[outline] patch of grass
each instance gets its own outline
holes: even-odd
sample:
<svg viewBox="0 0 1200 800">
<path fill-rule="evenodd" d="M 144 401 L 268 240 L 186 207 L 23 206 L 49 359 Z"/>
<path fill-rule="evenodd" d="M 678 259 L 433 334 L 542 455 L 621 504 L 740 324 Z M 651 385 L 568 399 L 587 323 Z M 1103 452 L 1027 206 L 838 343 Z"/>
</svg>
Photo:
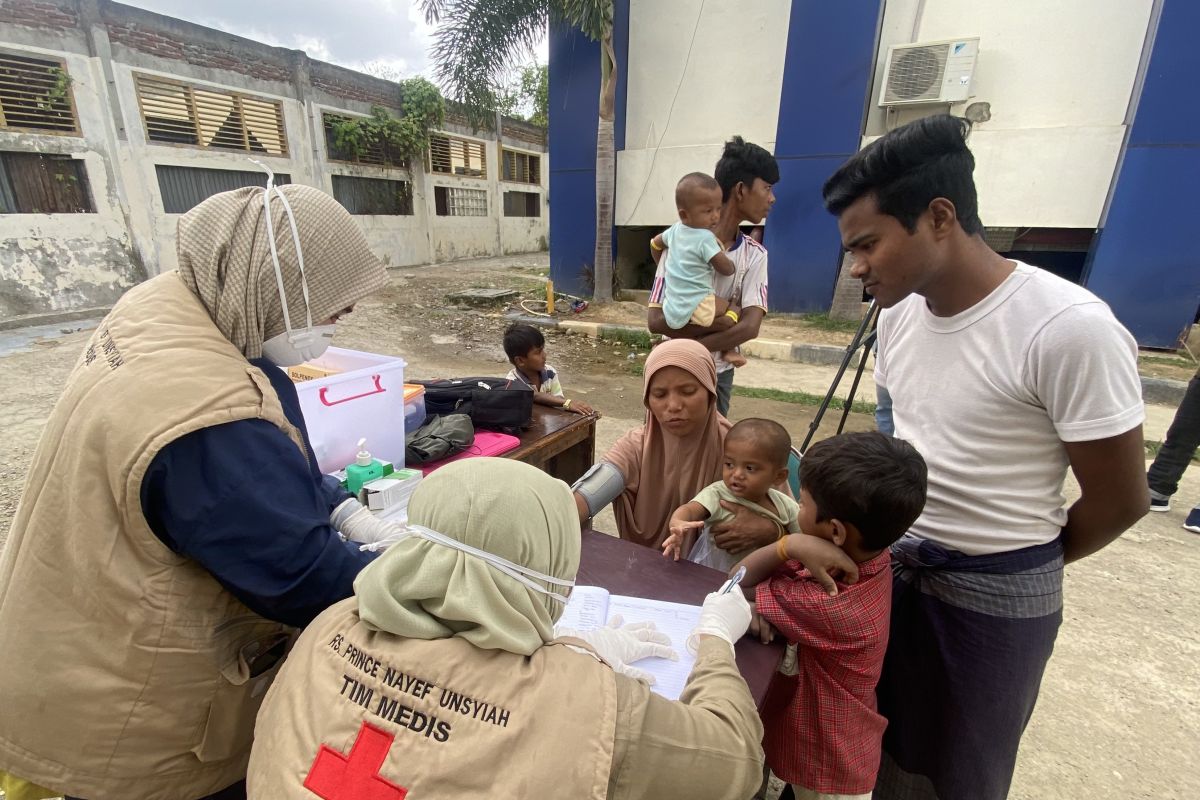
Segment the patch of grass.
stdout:
<svg viewBox="0 0 1200 800">
<path fill-rule="evenodd" d="M 627 362 L 630 373 L 636 376 L 640 377 L 644 376 L 644 362 L 640 361 L 634 362 Z"/>
<path fill-rule="evenodd" d="M 828 313 L 822 313 L 801 314 L 795 318 L 809 327 L 823 330 L 850 333 L 855 333 L 862 321 L 857 320 L 839 320 L 831 318 Z"/>
<path fill-rule="evenodd" d="M 739 396 L 750 397 L 809 406 L 818 406 L 823 402 L 824 396 L 802 392 L 788 391 L 775 389 L 739 386 L 735 384 L 733 388 L 733 394 Z M 851 405 L 851 411 L 855 413 L 874 414 L 876 407 L 875 403 L 858 400 Z M 831 399 L 829 409 L 841 411 L 845 406 L 844 399 L 836 397 Z"/>
<path fill-rule="evenodd" d="M 1195 363 L 1187 359 L 1180 356 L 1152 356 L 1139 354 L 1138 359 L 1141 363 L 1188 368 L 1194 367 Z"/>
<path fill-rule="evenodd" d="M 628 330 L 620 328 L 602 328 L 602 335 L 603 340 L 628 346 L 647 351 L 651 349 L 651 335 L 648 331 L 640 330 Z"/>
<path fill-rule="evenodd" d="M 1156 457 L 1164 443 L 1154 440 L 1146 440 L 1144 443 L 1145 450 L 1148 456 L 1152 458 Z M 1200 464 L 1200 450 L 1192 455 L 1191 462 L 1194 464 Z"/>
</svg>

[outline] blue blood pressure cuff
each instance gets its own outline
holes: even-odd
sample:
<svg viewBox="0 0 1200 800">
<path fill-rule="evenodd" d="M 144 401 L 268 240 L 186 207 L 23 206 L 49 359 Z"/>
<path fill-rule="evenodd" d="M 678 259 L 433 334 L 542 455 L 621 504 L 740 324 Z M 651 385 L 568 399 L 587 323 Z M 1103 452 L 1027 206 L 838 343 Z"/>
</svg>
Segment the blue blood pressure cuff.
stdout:
<svg viewBox="0 0 1200 800">
<path fill-rule="evenodd" d="M 587 505 L 589 517 L 594 517 L 597 513 L 615 500 L 625 489 L 625 477 L 619 469 L 610 463 L 602 461 L 593 466 L 570 488 L 584 499 Z"/>
</svg>

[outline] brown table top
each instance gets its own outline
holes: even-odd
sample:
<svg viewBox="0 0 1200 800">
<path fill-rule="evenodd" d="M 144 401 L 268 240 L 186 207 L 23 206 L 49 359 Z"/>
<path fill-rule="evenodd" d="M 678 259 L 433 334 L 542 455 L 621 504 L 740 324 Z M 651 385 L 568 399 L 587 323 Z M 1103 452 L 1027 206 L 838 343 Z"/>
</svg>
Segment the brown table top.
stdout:
<svg viewBox="0 0 1200 800">
<path fill-rule="evenodd" d="M 700 605 L 708 593 L 720 587 L 726 576 L 718 570 L 685 561 L 674 562 L 663 557 L 660 552 L 598 532 L 588 530 L 583 533 L 581 560 L 576 580 L 578 584 L 599 586 L 619 595 L 637 596 L 666 601 Z M 744 637 L 736 646 L 737 664 L 749 687 L 756 704 L 761 708 L 769 685 L 782 655 L 782 642 L 765 645 L 749 637 Z"/>
<path fill-rule="evenodd" d="M 521 444 L 517 449 L 504 454 L 506 457 L 520 460 L 532 451 L 549 446 L 557 439 L 581 429 L 594 425 L 597 418 L 593 415 L 582 415 L 534 403 L 531 425 L 520 432 L 519 437 Z"/>
</svg>

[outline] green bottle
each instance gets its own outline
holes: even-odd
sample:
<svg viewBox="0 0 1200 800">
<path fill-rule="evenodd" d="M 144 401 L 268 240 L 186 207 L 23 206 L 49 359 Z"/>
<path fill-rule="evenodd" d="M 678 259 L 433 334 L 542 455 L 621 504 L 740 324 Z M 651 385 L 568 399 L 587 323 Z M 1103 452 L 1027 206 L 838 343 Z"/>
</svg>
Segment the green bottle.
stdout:
<svg viewBox="0 0 1200 800">
<path fill-rule="evenodd" d="M 383 477 L 385 472 L 382 463 L 374 458 L 365 448 L 366 441 L 364 437 L 357 442 L 359 449 L 355 462 L 346 467 L 346 483 L 347 489 L 351 494 L 356 495 L 362 490 L 364 484 Z"/>
</svg>

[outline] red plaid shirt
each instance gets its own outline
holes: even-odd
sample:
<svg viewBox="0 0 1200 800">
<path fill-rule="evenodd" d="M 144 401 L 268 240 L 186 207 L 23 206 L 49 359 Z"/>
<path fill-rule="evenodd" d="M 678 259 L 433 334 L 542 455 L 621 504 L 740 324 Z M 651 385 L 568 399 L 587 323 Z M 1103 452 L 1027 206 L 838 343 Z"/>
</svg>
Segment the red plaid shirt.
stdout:
<svg viewBox="0 0 1200 800">
<path fill-rule="evenodd" d="M 881 740 L 887 722 L 877 711 L 876 692 L 888 639 L 892 591 L 892 576 L 888 551 L 860 565 L 860 581 L 854 585 L 840 585 L 837 598 L 830 598 L 798 561 L 788 561 L 773 577 L 756 587 L 757 611 L 792 643 L 798 644 L 798 675 L 787 677 L 778 674 L 764 705 L 764 748 L 768 765 L 781 779 L 819 793 L 858 794 L 872 792 L 880 760 Z"/>
</svg>

